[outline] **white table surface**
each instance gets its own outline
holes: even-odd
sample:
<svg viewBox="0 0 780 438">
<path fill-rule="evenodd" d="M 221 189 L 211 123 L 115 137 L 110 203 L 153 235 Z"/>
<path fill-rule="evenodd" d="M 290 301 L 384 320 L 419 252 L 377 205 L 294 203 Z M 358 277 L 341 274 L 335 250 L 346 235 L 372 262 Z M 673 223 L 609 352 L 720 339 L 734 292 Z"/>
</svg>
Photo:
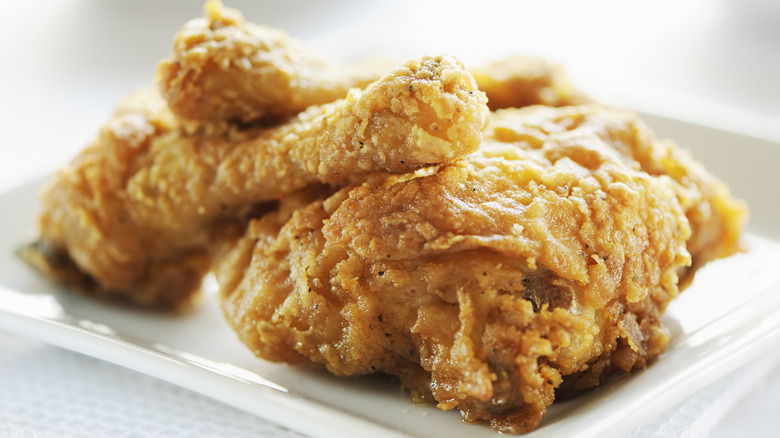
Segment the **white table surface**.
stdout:
<svg viewBox="0 0 780 438">
<path fill-rule="evenodd" d="M 376 41 L 378 46 L 445 50 L 467 61 L 479 61 L 511 52 L 543 54 L 564 63 L 581 87 L 628 105 L 650 101 L 663 108 L 664 96 L 709 102 L 712 106 L 727 108 L 762 126 L 780 124 L 780 3 L 772 0 L 604 1 L 364 2 L 357 1 L 323 2 L 300 0 L 257 2 L 242 0 L 227 3 L 243 10 L 249 20 L 282 28 L 295 37 L 314 40 L 335 54 L 365 51 L 365 41 Z M 3 0 L 2 51 L 0 69 L 0 192 L 10 189 L 63 163 L 79 151 L 95 133 L 115 102 L 130 89 L 150 84 L 157 61 L 169 52 L 173 35 L 183 22 L 200 14 L 200 1 L 162 2 L 151 1 L 111 2 L 92 0 L 39 0 L 23 2 Z M 181 388 L 126 369 L 13 334 L 0 332 L 0 437 L 137 436 L 300 436 L 274 425 Z M 780 356 L 774 355 L 750 365 L 715 384 L 636 431 L 632 436 L 770 437 L 780 428 Z M 328 48 L 327 41 L 338 41 L 345 46 Z M 343 37 L 353 33 L 353 47 Z"/>
</svg>

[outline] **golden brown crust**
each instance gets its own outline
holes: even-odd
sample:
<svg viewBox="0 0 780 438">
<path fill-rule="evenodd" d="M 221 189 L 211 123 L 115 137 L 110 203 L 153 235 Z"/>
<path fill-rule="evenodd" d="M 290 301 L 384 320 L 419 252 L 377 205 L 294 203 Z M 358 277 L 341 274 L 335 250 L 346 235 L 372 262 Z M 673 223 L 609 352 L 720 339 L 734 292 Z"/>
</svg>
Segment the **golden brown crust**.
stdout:
<svg viewBox="0 0 780 438">
<path fill-rule="evenodd" d="M 188 127 L 225 126 L 229 123 L 250 123 L 265 120 L 278 120 L 294 115 L 312 105 L 327 103 L 345 97 L 350 88 L 362 88 L 382 76 L 392 65 L 386 60 L 371 59 L 349 65 L 337 65 L 329 62 L 280 30 L 247 22 L 239 11 L 224 7 L 219 1 L 211 0 L 206 3 L 204 18 L 189 21 L 176 35 L 172 54 L 159 63 L 156 78 L 162 93 L 176 115 L 183 119 Z M 490 110 L 539 104 L 561 106 L 585 103 L 590 101 L 571 84 L 560 66 L 540 57 L 514 55 L 470 69 L 480 89 L 488 95 Z"/>
<path fill-rule="evenodd" d="M 127 208 L 126 184 L 136 170 L 134 164 L 148 154 L 155 142 L 177 135 L 178 123 L 157 93 L 151 90 L 139 90 L 132 93 L 118 105 L 110 121 L 103 126 L 95 140 L 66 167 L 58 171 L 47 184 L 42 194 L 43 212 L 39 220 L 40 240 L 25 252 L 25 258 L 30 264 L 61 282 L 94 295 L 123 299 L 141 304 L 167 308 L 185 305 L 192 291 L 198 288 L 202 273 L 208 266 L 208 259 L 203 250 L 191 252 L 168 250 L 154 264 L 148 261 L 158 254 L 157 238 L 149 233 L 139 234 L 137 227 Z M 135 288 L 131 297 L 127 296 L 129 287 Z M 197 236 L 192 239 L 206 239 L 206 236 Z"/>
<path fill-rule="evenodd" d="M 343 100 L 310 108 L 282 125 L 214 134 L 186 133 L 157 92 L 146 89 L 133 94 L 119 106 L 113 118 L 104 126 L 96 140 L 66 168 L 58 172 L 43 196 L 44 211 L 40 221 L 41 242 L 36 248 L 48 247 L 47 254 L 64 253 L 96 286 L 96 291 L 123 296 L 145 305 L 166 305 L 187 299 L 197 288 L 210 263 L 209 246 L 214 244 L 215 235 L 224 235 L 213 227 L 234 228 L 246 212 L 259 202 L 272 200 L 316 182 L 336 183 L 351 176 L 376 172 L 407 172 L 432 164 L 445 163 L 478 148 L 488 112 L 483 94 L 477 90 L 472 77 L 452 57 L 444 56 L 412 60 L 363 90 L 354 90 Z M 36 263 L 43 271 L 56 272 Z M 29 256 L 30 261 L 46 260 Z"/>
<path fill-rule="evenodd" d="M 688 287 L 696 270 L 710 261 L 730 255 L 740 250 L 740 236 L 747 220 L 747 207 L 743 201 L 733 198 L 725 184 L 709 172 L 684 149 L 669 140 L 658 140 L 644 123 L 637 119 L 624 130 L 611 134 L 613 145 L 620 154 L 630 157 L 649 175 L 670 177 L 678 199 L 690 224 L 692 231 L 687 247 L 692 257 L 692 266 L 680 269 L 681 288 Z M 516 109 L 507 109 L 493 113 L 490 120 L 490 130 L 503 139 L 509 141 L 516 138 L 541 144 L 545 129 L 545 123 L 563 123 L 564 118 L 571 119 L 565 123 L 574 124 L 588 123 L 580 117 L 578 108 L 560 109 L 537 108 L 532 110 L 538 115 L 535 122 L 522 125 L 516 124 L 517 114 L 530 110 Z"/>
<path fill-rule="evenodd" d="M 340 375 L 386 372 L 398 375 L 406 386 L 435 401 L 443 409 L 459 408 L 468 421 L 488 420 L 495 429 L 518 433 L 536 428 L 559 386 L 573 392 L 597 384 L 607 373 L 643 366 L 662 351 L 668 336 L 660 323 L 660 314 L 677 292 L 677 271 L 691 262 L 685 247 L 690 230 L 671 178 L 648 175 L 634 159 L 632 151 L 660 145 L 656 139 L 634 133 L 645 129 L 632 114 L 589 105 L 561 110 L 538 107 L 495 115 L 480 150 L 431 174 L 401 181 L 390 179 L 339 192 L 285 216 L 268 216 L 253 224 L 230 263 L 220 270 L 226 316 L 246 344 L 263 358 L 290 362 L 313 361 Z"/>
<path fill-rule="evenodd" d="M 589 103 L 590 99 L 572 85 L 562 68 L 558 65 L 542 57 L 513 55 L 488 63 L 470 69 L 476 80 L 480 89 L 487 94 L 489 108 L 493 111 L 506 108 L 517 108 L 534 105 L 565 106 Z"/>
<path fill-rule="evenodd" d="M 240 13 L 209 0 L 205 18 L 188 23 L 177 35 L 173 54 L 158 66 L 158 90 L 140 90 L 121 103 L 93 143 L 52 179 L 44 193 L 40 240 L 19 252 L 22 258 L 54 279 L 94 294 L 154 307 L 179 308 L 187 304 L 208 268 L 217 271 L 225 317 L 256 355 L 270 360 L 319 365 L 340 376 L 384 372 L 397 375 L 415 397 L 434 401 L 441 409 L 459 409 L 467 421 L 486 421 L 499 432 L 527 432 L 538 426 L 552 401 L 596 386 L 613 374 L 644 367 L 662 352 L 669 339 L 660 317 L 668 304 L 706 261 L 736 252 L 746 214 L 744 205 L 731 198 L 726 187 L 673 143 L 661 141 L 632 113 L 593 105 L 570 85 L 558 66 L 536 57 L 510 57 L 468 72 L 451 56 L 421 57 L 385 74 L 381 65 L 332 66 L 277 30 L 246 23 Z"/>
<path fill-rule="evenodd" d="M 158 65 L 157 81 L 163 94 L 170 104 L 172 111 L 192 126 L 255 122 L 261 120 L 277 120 L 292 116 L 312 105 L 324 104 L 345 97 L 349 88 L 362 88 L 380 77 L 393 67 L 386 62 L 368 61 L 347 66 L 333 65 L 279 30 L 246 22 L 239 11 L 223 7 L 220 2 L 212 0 L 206 4 L 204 18 L 191 20 L 175 36 L 173 53 Z"/>
</svg>

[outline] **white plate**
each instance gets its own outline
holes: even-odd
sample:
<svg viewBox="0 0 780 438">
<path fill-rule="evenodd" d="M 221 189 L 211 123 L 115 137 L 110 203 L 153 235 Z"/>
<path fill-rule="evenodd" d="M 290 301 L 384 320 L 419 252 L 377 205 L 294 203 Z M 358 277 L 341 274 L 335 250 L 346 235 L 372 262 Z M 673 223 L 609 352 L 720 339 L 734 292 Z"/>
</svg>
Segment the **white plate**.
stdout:
<svg viewBox="0 0 780 438">
<path fill-rule="evenodd" d="M 412 406 L 409 396 L 392 379 L 380 377 L 341 379 L 323 373 L 255 359 L 224 323 L 213 293 L 205 296 L 202 305 L 191 315 L 174 317 L 108 306 L 75 296 L 40 279 L 12 255 L 15 248 L 34 238 L 39 180 L 0 195 L 0 227 L 0 329 L 16 332 L 127 367 L 177 384 L 310 436 L 358 436 L 387 437 L 407 436 L 496 437 L 485 425 L 462 424 L 456 412 L 442 412 L 431 406 Z M 751 202 L 753 217 L 748 252 L 707 265 L 697 276 L 694 284 L 671 305 L 664 320 L 674 334 L 668 350 L 648 369 L 551 408 L 541 427 L 527 437 L 556 437 L 561 436 L 606 437 L 622 435 L 780 343 L 780 244 L 778 238 L 780 183 L 776 168 L 780 162 L 780 146 L 771 142 L 648 114 L 644 116 L 659 133 L 678 139 L 730 183 L 737 194 Z"/>
</svg>

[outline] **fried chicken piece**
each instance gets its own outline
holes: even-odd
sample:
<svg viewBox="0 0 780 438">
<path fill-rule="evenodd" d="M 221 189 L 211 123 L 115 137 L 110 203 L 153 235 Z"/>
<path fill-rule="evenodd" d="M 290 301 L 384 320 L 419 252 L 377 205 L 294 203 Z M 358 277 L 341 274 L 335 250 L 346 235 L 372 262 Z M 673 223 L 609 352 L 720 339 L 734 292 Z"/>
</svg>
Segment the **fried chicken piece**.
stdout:
<svg viewBox="0 0 780 438">
<path fill-rule="evenodd" d="M 228 122 L 248 123 L 266 119 L 282 119 L 295 115 L 311 105 L 323 104 L 345 97 L 350 88 L 362 88 L 381 77 L 396 65 L 374 60 L 343 66 L 333 65 L 279 30 L 246 22 L 239 11 L 223 7 L 220 2 L 211 0 L 205 6 L 205 18 L 190 21 L 176 34 L 173 53 L 158 65 L 157 82 L 175 114 L 195 124 L 222 124 Z"/>
<path fill-rule="evenodd" d="M 527 432 L 538 426 L 557 391 L 571 393 L 595 386 L 612 374 L 643 367 L 664 350 L 669 338 L 660 318 L 669 301 L 678 294 L 678 272 L 692 262 L 686 247 L 691 231 L 685 212 L 684 185 L 650 166 L 680 157 L 677 147 L 659 140 L 631 113 L 591 105 L 561 108 L 535 107 L 494 113 L 479 151 L 425 174 L 375 180 L 353 189 L 347 188 L 299 210 L 277 211 L 251 223 L 247 234 L 218 270 L 225 315 L 244 343 L 258 356 L 273 361 L 320 364 L 336 375 L 387 373 L 397 375 L 406 387 L 444 409 L 459 409 L 467 421 L 487 420 L 496 431 Z M 742 223 L 722 221 L 732 228 Z M 738 231 L 730 228 L 720 239 Z"/>
<path fill-rule="evenodd" d="M 270 128 L 237 130 L 218 136 L 191 135 L 181 131 L 179 122 L 157 92 L 147 90 L 131 95 L 101 131 L 97 139 L 67 167 L 57 173 L 44 193 L 39 242 L 27 250 L 25 258 L 45 272 L 76 285 L 90 285 L 92 294 L 124 297 L 138 304 L 173 308 L 188 300 L 210 265 L 209 247 L 230 228 L 260 202 L 271 201 L 314 183 L 337 183 L 350 176 L 378 172 L 406 172 L 428 165 L 449 162 L 478 148 L 488 112 L 484 95 L 477 90 L 473 78 L 449 55 L 412 60 L 362 91 L 354 89 L 344 100 L 310 108 L 284 124 Z M 73 281 L 82 274 L 89 278 Z"/>
<path fill-rule="evenodd" d="M 591 102 L 586 96 L 572 85 L 564 71 L 559 65 L 541 57 L 514 55 L 470 69 L 476 80 L 479 88 L 488 95 L 488 105 L 491 110 L 496 110 L 506 108 L 516 108 L 534 105 L 563 106 L 582 104 Z"/>
<path fill-rule="evenodd" d="M 219 125 L 232 122 L 247 123 L 265 119 L 280 119 L 296 114 L 311 105 L 326 103 L 344 97 L 351 87 L 361 88 L 383 75 L 389 69 L 388 62 L 374 59 L 348 65 L 334 65 L 314 53 L 302 43 L 275 29 L 246 22 L 239 11 L 223 7 L 220 2 L 212 0 L 205 5 L 205 18 L 192 20 L 179 31 L 175 38 L 173 53 L 158 65 L 157 82 L 175 114 L 195 125 Z M 540 57 L 526 56 L 511 56 L 471 69 L 480 89 L 488 94 L 490 110 L 538 104 L 560 106 L 586 103 L 588 99 L 573 87 L 560 66 Z"/>
<path fill-rule="evenodd" d="M 693 230 L 687 246 L 693 260 L 692 266 L 680 270 L 681 286 L 687 286 L 692 280 L 696 270 L 710 261 L 733 254 L 739 250 L 740 236 L 747 220 L 747 208 L 744 202 L 733 198 L 725 184 L 710 173 L 685 150 L 668 140 L 658 141 L 649 129 L 639 124 L 635 128 L 616 133 L 612 140 L 614 147 L 637 162 L 644 171 L 652 175 L 664 175 L 671 178 L 679 201 Z M 491 130 L 504 141 L 527 140 L 535 137 L 539 142 L 544 135 L 545 123 L 562 123 L 567 118 L 573 119 L 572 123 L 576 123 L 578 109 L 564 110 L 538 108 L 534 110 L 540 126 L 517 123 L 524 109 L 508 109 L 494 113 L 491 118 Z"/>
<path fill-rule="evenodd" d="M 692 257 L 692 265 L 681 270 L 680 275 L 680 285 L 683 289 L 690 284 L 696 271 L 710 261 L 731 255 L 741 250 L 740 238 L 748 218 L 748 208 L 744 201 L 732 198 L 727 185 L 706 170 L 703 165 L 695 160 L 688 151 L 677 146 L 674 142 L 668 140 L 656 143 L 652 148 L 638 148 L 633 151 L 634 157 L 641 165 L 643 170 L 653 175 L 665 175 L 673 179 L 677 195 L 692 229 L 692 234 L 686 245 Z M 646 130 L 638 130 L 636 134 L 640 139 L 633 144 L 646 145 L 651 134 Z"/>
</svg>

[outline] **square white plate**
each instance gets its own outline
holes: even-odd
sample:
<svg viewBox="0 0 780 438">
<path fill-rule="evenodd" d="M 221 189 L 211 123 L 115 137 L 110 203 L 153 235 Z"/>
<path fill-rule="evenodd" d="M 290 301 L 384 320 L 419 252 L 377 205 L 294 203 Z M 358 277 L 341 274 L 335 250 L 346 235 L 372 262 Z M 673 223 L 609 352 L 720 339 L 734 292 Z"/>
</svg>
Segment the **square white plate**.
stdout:
<svg viewBox="0 0 780 438">
<path fill-rule="evenodd" d="M 170 316 L 108 306 L 68 293 L 37 276 L 12 255 L 16 248 L 34 238 L 39 180 L 0 195 L 0 230 L 0 329 L 16 332 L 133 369 L 187 388 L 310 436 L 353 436 L 392 437 L 403 436 L 496 437 L 485 424 L 463 424 L 456 412 L 442 412 L 431 406 L 414 406 L 393 379 L 378 377 L 339 379 L 322 372 L 262 361 L 253 357 L 226 326 L 213 293 L 207 293 L 197 311 L 185 316 Z M 670 306 L 664 321 L 674 334 L 668 351 L 647 369 L 551 408 L 541 427 L 527 437 L 611 437 L 623 434 L 780 343 L 780 245 L 777 240 L 780 217 L 780 144 L 669 118 L 644 114 L 644 118 L 662 135 L 674 138 L 731 185 L 734 192 L 751 204 L 752 218 L 747 252 L 707 265 L 697 276 L 693 285 Z"/>
</svg>

